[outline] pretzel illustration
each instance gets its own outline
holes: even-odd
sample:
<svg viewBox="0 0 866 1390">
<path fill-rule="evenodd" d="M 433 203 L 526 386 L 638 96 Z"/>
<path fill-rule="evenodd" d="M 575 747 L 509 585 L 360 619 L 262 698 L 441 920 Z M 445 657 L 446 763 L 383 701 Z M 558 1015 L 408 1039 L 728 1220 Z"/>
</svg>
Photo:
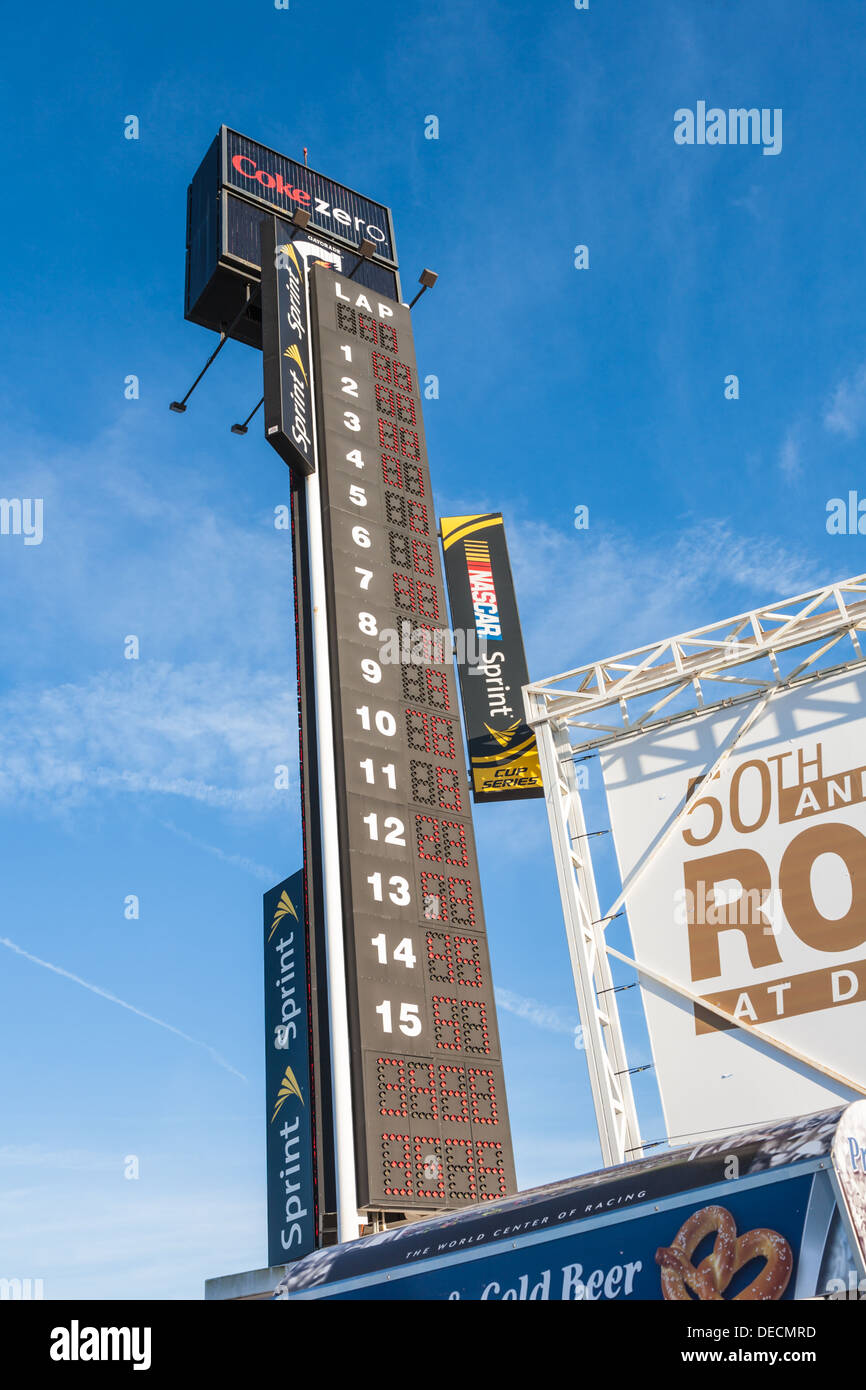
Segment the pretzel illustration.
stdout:
<svg viewBox="0 0 866 1390">
<path fill-rule="evenodd" d="M 689 1290 L 701 1301 L 720 1300 L 734 1275 L 751 1260 L 759 1257 L 765 1260 L 764 1267 L 748 1286 L 735 1296 L 735 1300 L 778 1300 L 785 1291 L 794 1266 L 790 1246 L 779 1233 L 765 1229 L 754 1229 L 738 1237 L 734 1219 L 726 1207 L 709 1206 L 692 1214 L 680 1228 L 670 1247 L 660 1247 L 654 1256 L 660 1267 L 663 1296 L 666 1301 L 689 1301 Z M 716 1236 L 712 1252 L 695 1267 L 691 1258 L 702 1240 L 714 1232 Z"/>
</svg>

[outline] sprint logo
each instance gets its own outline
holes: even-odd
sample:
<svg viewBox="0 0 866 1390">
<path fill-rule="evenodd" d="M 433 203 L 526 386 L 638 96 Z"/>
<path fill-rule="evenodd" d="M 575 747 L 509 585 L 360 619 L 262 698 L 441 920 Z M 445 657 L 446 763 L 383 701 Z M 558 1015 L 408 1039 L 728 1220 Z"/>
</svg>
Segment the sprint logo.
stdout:
<svg viewBox="0 0 866 1390">
<path fill-rule="evenodd" d="M 299 1084 L 291 1067 L 287 1065 L 278 1093 L 277 1100 L 271 1120 L 271 1124 L 273 1123 L 286 1100 L 292 1095 L 297 1096 L 303 1106 L 304 1103 Z"/>
<path fill-rule="evenodd" d="M 505 750 L 513 740 L 518 730 L 521 726 L 521 721 L 517 720 L 511 725 L 502 730 L 498 730 L 485 723 L 485 727 L 499 746 Z"/>
<path fill-rule="evenodd" d="M 309 384 L 306 372 L 301 357 L 300 351 L 297 344 L 292 344 L 284 350 L 284 356 L 289 358 L 295 362 L 302 372 L 305 382 Z"/>
<path fill-rule="evenodd" d="M 299 922 L 297 911 L 294 906 L 286 891 L 283 890 L 277 906 L 268 938 L 269 943 L 279 922 L 289 913 L 296 920 L 294 921 Z"/>
</svg>

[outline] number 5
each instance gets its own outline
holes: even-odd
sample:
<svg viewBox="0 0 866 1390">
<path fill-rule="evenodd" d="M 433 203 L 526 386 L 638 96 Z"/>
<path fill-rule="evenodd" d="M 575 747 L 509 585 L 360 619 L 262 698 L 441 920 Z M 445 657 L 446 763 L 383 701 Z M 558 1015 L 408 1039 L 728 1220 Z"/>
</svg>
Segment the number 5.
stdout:
<svg viewBox="0 0 866 1390">
<path fill-rule="evenodd" d="M 418 1013 L 418 1006 L 403 1003 L 400 1008 L 400 1030 L 408 1036 L 416 1036 L 421 1032 L 422 1026 Z"/>
</svg>

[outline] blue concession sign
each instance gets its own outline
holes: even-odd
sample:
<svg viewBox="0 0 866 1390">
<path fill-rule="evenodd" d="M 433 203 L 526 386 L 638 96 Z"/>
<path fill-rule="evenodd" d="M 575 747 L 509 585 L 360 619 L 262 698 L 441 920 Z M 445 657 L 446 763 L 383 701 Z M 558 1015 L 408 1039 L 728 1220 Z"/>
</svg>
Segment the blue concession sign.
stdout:
<svg viewBox="0 0 866 1390">
<path fill-rule="evenodd" d="M 402 1227 L 346 1245 L 323 1249 L 292 1267 L 276 1289 L 275 1298 L 378 1300 L 523 1300 L 776 1301 L 836 1295 L 864 1273 L 859 1244 L 838 1196 L 838 1182 L 831 1157 L 836 1136 L 865 1102 L 846 1109 L 828 1111 L 561 1182 L 494 1203 Z"/>
</svg>

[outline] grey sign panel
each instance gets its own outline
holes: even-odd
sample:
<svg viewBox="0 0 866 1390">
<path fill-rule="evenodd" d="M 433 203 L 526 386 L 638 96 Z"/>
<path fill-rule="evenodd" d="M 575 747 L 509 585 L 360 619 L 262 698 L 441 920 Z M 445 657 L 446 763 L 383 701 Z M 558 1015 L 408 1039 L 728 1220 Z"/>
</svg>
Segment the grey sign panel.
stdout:
<svg viewBox="0 0 866 1390">
<path fill-rule="evenodd" d="M 491 974 L 450 643 L 443 638 L 446 610 L 408 309 L 322 267 L 310 272 L 326 565 L 333 603 L 332 652 L 347 957 L 350 985 L 359 1205 L 369 1208 L 428 1211 L 499 1197 L 515 1186 Z"/>
<path fill-rule="evenodd" d="M 334 267 L 371 291 L 399 299 L 400 290 L 390 210 L 385 206 L 223 126 L 213 141 L 189 185 L 187 207 L 185 317 L 214 331 L 224 331 L 233 323 L 232 337 L 257 348 L 261 346 L 261 313 L 256 299 L 249 294 L 260 279 L 260 224 L 275 214 L 287 221 L 296 210 L 308 211 L 311 219 L 305 235 Z M 358 264 L 358 249 L 361 238 L 373 242 L 373 256 Z"/>
</svg>

